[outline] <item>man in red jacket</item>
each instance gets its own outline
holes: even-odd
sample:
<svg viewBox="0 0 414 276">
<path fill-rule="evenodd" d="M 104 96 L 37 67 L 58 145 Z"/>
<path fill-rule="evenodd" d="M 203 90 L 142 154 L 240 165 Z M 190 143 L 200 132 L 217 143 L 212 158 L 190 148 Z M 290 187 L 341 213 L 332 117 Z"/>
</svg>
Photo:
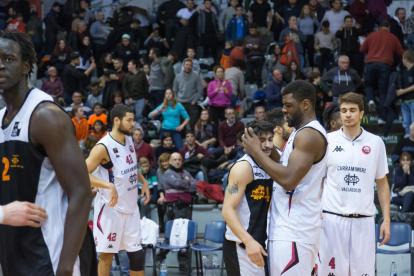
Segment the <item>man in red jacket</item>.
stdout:
<svg viewBox="0 0 414 276">
<path fill-rule="evenodd" d="M 375 109 L 374 98 L 374 87 L 378 86 L 379 97 L 378 120 L 378 124 L 385 124 L 385 115 L 383 112 L 383 107 L 387 94 L 389 82 L 389 78 L 391 71 L 391 67 L 394 62 L 394 58 L 400 58 L 404 51 L 397 37 L 390 33 L 390 25 L 388 21 L 383 21 L 380 26 L 380 30 L 369 35 L 365 41 L 360 47 L 360 52 L 367 52 L 366 63 L 365 80 L 367 100 L 369 101 L 369 110 L 372 111 Z"/>
</svg>

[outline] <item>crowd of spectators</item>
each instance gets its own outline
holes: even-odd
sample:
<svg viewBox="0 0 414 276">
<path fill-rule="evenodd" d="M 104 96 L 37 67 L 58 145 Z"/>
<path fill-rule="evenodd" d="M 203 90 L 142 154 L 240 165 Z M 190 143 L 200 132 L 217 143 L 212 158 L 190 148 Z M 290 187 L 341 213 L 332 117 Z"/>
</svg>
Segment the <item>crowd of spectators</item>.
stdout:
<svg viewBox="0 0 414 276">
<path fill-rule="evenodd" d="M 188 169 L 192 178 L 222 185 L 222 177 L 241 152 L 238 136 L 245 128 L 239 117 L 252 112 L 257 119 L 264 119 L 264 112 L 283 105 L 281 93 L 288 83 L 300 79 L 307 80 L 314 85 L 318 98 L 316 111 L 319 122 L 326 106 L 338 100 L 339 96 L 349 92 L 365 93 L 369 110 L 378 112 L 378 124 L 386 124 L 389 110 L 383 107 L 390 94 L 402 102 L 401 110 L 407 138 L 392 158 L 412 162 L 403 148 L 411 149 L 414 111 L 414 13 L 407 17 L 405 8 L 399 8 L 392 14 L 387 14 L 387 8 L 393 0 L 292 0 L 269 3 L 265 0 L 230 0 L 224 9 L 215 1 L 171 0 L 163 2 L 155 12 L 154 24 L 150 24 L 128 7 L 117 8 L 110 18 L 102 12 L 93 10 L 88 0 L 70 1 L 65 5 L 55 2 L 43 19 L 45 30 L 36 12 L 30 13 L 27 0 L 13 0 L 3 8 L 5 18 L 0 23 L 1 28 L 16 29 L 25 32 L 31 37 L 38 56 L 37 78 L 42 79 L 41 89 L 52 96 L 71 116 L 76 130 L 76 137 L 86 157 L 92 146 L 111 130 L 110 111 L 115 105 L 128 104 L 134 111 L 136 124 L 133 137 L 142 173 L 152 183 L 151 202 L 159 205 L 168 200 L 164 192 L 164 175 L 172 161 L 178 169 Z M 410 166 L 404 163 L 396 173 L 395 189 L 402 189 L 405 182 L 410 183 Z M 260 105 L 248 104 L 247 85 L 256 85 L 257 91 L 253 97 Z M 392 73 L 397 75 L 396 85 L 391 85 Z M 408 209 L 400 199 L 400 204 L 404 210 Z M 142 210 L 148 216 L 149 209 Z M 162 121 L 160 126 L 153 120 Z"/>
</svg>

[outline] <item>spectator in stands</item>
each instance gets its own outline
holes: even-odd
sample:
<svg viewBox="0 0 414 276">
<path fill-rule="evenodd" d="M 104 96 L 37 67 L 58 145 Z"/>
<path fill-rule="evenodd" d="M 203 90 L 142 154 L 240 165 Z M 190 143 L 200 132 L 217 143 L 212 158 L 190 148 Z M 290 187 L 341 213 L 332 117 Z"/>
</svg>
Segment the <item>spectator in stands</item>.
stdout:
<svg viewBox="0 0 414 276">
<path fill-rule="evenodd" d="M 181 73 L 182 69 L 182 64 L 179 60 L 177 53 L 174 51 L 170 51 L 168 54 L 168 59 L 173 66 L 175 75 Z M 193 64 L 194 66 L 194 61 Z"/>
<path fill-rule="evenodd" d="M 350 6 L 349 10 L 351 17 L 351 18 L 355 19 L 355 22 L 361 26 L 364 26 L 364 23 L 365 19 L 369 13 L 368 9 L 366 7 L 366 0 L 354 0 Z"/>
<path fill-rule="evenodd" d="M 249 29 L 250 35 L 246 36 L 243 51 L 246 56 L 247 62 L 247 67 L 248 79 L 249 83 L 256 83 L 259 88 L 263 87 L 262 86 L 262 71 L 264 60 L 264 56 L 267 49 L 267 45 L 264 38 L 258 34 L 257 30 L 257 26 L 255 23 L 251 23 Z"/>
<path fill-rule="evenodd" d="M 314 47 L 317 52 L 316 63 L 318 67 L 321 74 L 322 74 L 325 68 L 327 72 L 332 68 L 334 60 L 333 51 L 337 46 L 337 40 L 334 33 L 330 32 L 330 25 L 329 21 L 323 21 L 322 24 L 322 31 L 317 33 L 315 36 L 315 43 Z"/>
<path fill-rule="evenodd" d="M 405 32 L 407 35 L 407 46 L 409 50 L 414 51 L 414 5 L 411 10 L 411 15 L 405 20 L 404 27 Z"/>
<path fill-rule="evenodd" d="M 184 61 L 184 71 L 176 76 L 174 82 L 173 89 L 177 96 L 177 101 L 182 104 L 190 118 L 190 126 L 192 130 L 194 125 L 197 121 L 199 117 L 200 113 L 200 109 L 197 103 L 203 95 L 203 89 L 201 79 L 199 75 L 192 70 L 193 66 L 192 60 L 188 59 Z"/>
<path fill-rule="evenodd" d="M 69 34 L 68 39 L 68 43 L 72 50 L 74 51 L 78 51 L 80 46 L 82 45 L 84 36 L 88 35 L 87 24 L 85 21 L 79 21 L 78 26 L 76 31 L 73 31 Z"/>
<path fill-rule="evenodd" d="M 73 108 L 75 106 L 81 106 L 84 113 L 84 117 L 86 118 L 94 111 L 89 107 L 85 106 L 82 101 L 82 93 L 77 91 L 75 91 L 72 96 L 72 104 L 69 104 L 71 105 L 65 107 L 65 111 L 68 112 L 70 112 Z"/>
<path fill-rule="evenodd" d="M 318 121 L 323 125 L 323 121 L 322 117 L 324 109 L 324 103 L 326 98 L 325 95 L 324 90 L 321 84 L 321 77 L 320 73 L 311 73 L 309 76 L 309 82 L 314 86 L 316 93 L 316 100 L 315 113 Z"/>
<path fill-rule="evenodd" d="M 188 25 L 188 21 L 195 11 L 195 5 L 193 0 L 187 0 L 187 3 L 185 8 L 180 9 L 177 13 L 176 17 L 178 18 L 182 28 Z"/>
<path fill-rule="evenodd" d="M 155 163 L 159 162 L 158 161 L 159 156 L 164 153 L 168 153 L 171 154 L 175 152 L 179 152 L 179 151 L 175 145 L 173 143 L 173 139 L 170 133 L 168 132 L 164 132 L 161 137 L 161 146 L 157 147 L 155 150 Z"/>
<path fill-rule="evenodd" d="M 41 90 L 47 93 L 53 97 L 56 103 L 60 99 L 58 98 L 62 98 L 63 92 L 63 85 L 61 79 L 57 75 L 57 70 L 54 66 L 50 66 L 47 71 L 49 75 L 49 78 L 47 78 L 43 79 Z"/>
<path fill-rule="evenodd" d="M 201 102 L 198 102 L 199 105 L 203 110 L 206 109 L 209 102 L 209 98 L 207 96 L 207 91 L 209 83 L 213 80 L 212 79 L 208 77 L 204 78 L 203 78 L 202 82 L 203 90 L 203 99 L 205 99 Z"/>
<path fill-rule="evenodd" d="M 235 60 L 238 59 L 245 60 L 244 54 L 243 52 L 244 42 L 244 38 L 240 38 L 242 37 L 236 39 L 236 45 L 232 50 L 230 53 L 229 58 L 229 66 L 232 67 Z"/>
<path fill-rule="evenodd" d="M 75 67 L 80 65 L 79 53 L 71 53 L 70 56 L 70 63 L 66 65 L 63 70 L 62 77 L 61 77 L 63 85 L 64 91 L 63 98 L 65 99 L 66 105 L 70 105 L 72 102 L 72 96 L 74 92 L 80 90 L 80 80 L 87 80 L 89 75 L 96 66 L 94 59 L 88 69 L 84 72 L 80 72 Z"/>
<path fill-rule="evenodd" d="M 79 141 L 79 146 L 81 149 L 84 156 L 85 160 L 89 157 L 90 152 L 92 149 L 96 144 L 98 142 L 98 138 L 96 136 L 92 135 L 88 135 L 87 138 Z"/>
<path fill-rule="evenodd" d="M 26 33 L 26 26 L 24 22 L 23 21 L 23 17 L 20 13 L 16 15 L 16 18 L 12 19 L 8 24 L 6 27 L 7 32 L 8 31 L 13 30 L 18 30 L 23 33 Z"/>
<path fill-rule="evenodd" d="M 249 18 L 250 26 L 250 30 L 252 27 L 252 23 L 255 23 L 256 28 L 255 29 L 257 30 L 255 35 L 258 34 L 259 36 L 266 37 L 271 28 L 273 18 L 271 8 L 268 2 L 264 0 L 254 0 L 254 3 L 250 6 L 248 18 Z"/>
<path fill-rule="evenodd" d="M 287 68 L 287 70 L 282 73 L 283 79 L 287 84 L 296 80 L 305 80 L 307 77 L 303 74 L 299 68 L 297 63 L 295 60 L 291 60 Z"/>
<path fill-rule="evenodd" d="M 76 16 L 72 21 L 71 25 L 71 29 L 72 31 L 76 31 L 79 23 L 81 20 L 82 22 L 86 14 L 86 10 L 82 9 L 79 9 L 77 12 Z"/>
<path fill-rule="evenodd" d="M 272 79 L 268 85 L 267 84 L 266 88 L 267 110 L 271 110 L 274 108 L 279 107 L 283 107 L 282 92 L 284 88 L 287 84 L 284 80 L 283 82 L 283 77 L 282 73 L 279 69 L 275 69 L 272 73 Z"/>
<path fill-rule="evenodd" d="M 90 34 L 93 40 L 94 44 L 94 49 L 95 59 L 99 59 L 104 53 L 105 52 L 108 35 L 109 34 L 107 31 L 108 26 L 107 25 L 103 23 L 105 18 L 105 16 L 104 12 L 98 12 L 97 16 L 97 20 L 93 23 L 92 24 L 90 30 Z M 85 17 L 85 21 L 87 21 L 86 19 Z"/>
<path fill-rule="evenodd" d="M 361 86 L 362 82 L 357 72 L 353 69 L 348 67 L 350 62 L 348 56 L 340 56 L 338 60 L 338 68 L 333 68 L 325 73 L 322 77 L 321 81 L 325 91 L 329 91 L 328 95 L 333 97 L 333 102 L 337 103 L 340 96 L 345 94 L 349 92 L 356 92 L 359 87 Z M 332 87 L 329 90 L 328 84 Z"/>
<path fill-rule="evenodd" d="M 393 192 L 398 194 L 398 196 L 392 198 L 391 203 L 403 208 L 400 209 L 401 212 L 408 212 L 412 209 L 414 201 L 414 189 L 409 186 L 414 186 L 414 174 L 410 174 L 413 170 L 414 172 L 414 168 L 412 164 L 412 156 L 405 150 L 400 156 L 400 165 L 395 167 L 395 175 L 394 188 Z"/>
<path fill-rule="evenodd" d="M 165 39 L 161 38 L 160 34 L 159 33 L 159 28 L 154 28 L 153 31 L 147 39 L 145 40 L 144 45 L 147 49 L 156 48 L 158 48 L 160 51 L 161 55 L 165 55 L 167 54 L 167 50 L 171 47 L 170 46 Z"/>
<path fill-rule="evenodd" d="M 163 3 L 158 7 L 157 14 L 157 20 L 162 24 L 160 24 L 160 28 L 162 29 L 161 33 L 165 35 L 168 45 L 172 45 L 172 39 L 174 36 L 174 26 L 177 13 L 180 9 L 184 8 L 187 6 L 185 4 L 178 0 L 171 0 Z"/>
<path fill-rule="evenodd" d="M 257 120 L 264 120 L 265 118 L 265 108 L 262 106 L 256 106 L 254 112 L 254 116 L 256 119 Z"/>
<path fill-rule="evenodd" d="M 276 12 L 276 16 L 278 16 L 284 23 L 285 27 L 287 27 L 289 26 L 289 22 L 288 22 L 292 16 L 293 16 L 297 18 L 299 17 L 301 13 L 302 7 L 301 5 L 298 5 L 297 0 L 288 0 L 289 3 L 284 5 Z"/>
<path fill-rule="evenodd" d="M 195 179 L 186 171 L 182 169 L 182 156 L 176 152 L 170 155 L 170 167 L 164 174 L 165 182 L 164 186 L 165 192 L 166 211 L 165 218 L 165 223 L 171 220 L 180 218 L 191 219 L 191 210 L 190 206 L 191 200 L 191 193 L 197 191 L 197 184 Z M 178 251 L 179 270 L 182 272 L 186 272 L 189 268 L 189 252 Z M 165 259 L 169 251 L 167 250 L 162 250 L 157 255 L 157 262 L 160 262 Z"/>
<path fill-rule="evenodd" d="M 126 75 L 126 73 L 123 69 L 123 60 L 120 58 L 116 58 L 115 60 L 114 58 L 113 64 L 115 72 L 115 74 L 111 74 L 110 77 L 111 80 L 117 80 L 119 92 L 120 90 L 122 93 L 123 82 Z"/>
<path fill-rule="evenodd" d="M 232 89 L 232 96 L 230 99 L 230 106 L 234 108 L 235 108 L 237 103 L 238 99 L 243 100 L 245 96 L 245 83 L 244 72 L 246 67 L 245 62 L 244 60 L 240 59 L 236 59 L 234 63 L 233 62 L 233 66 L 225 70 L 225 79 L 229 81 L 231 85 Z"/>
<path fill-rule="evenodd" d="M 311 13 L 309 5 L 304 5 L 297 21 L 298 27 L 301 32 L 306 36 L 306 42 L 303 43 L 304 50 L 306 50 L 308 57 L 309 66 L 312 67 L 314 66 L 314 36 L 316 32 L 321 28 L 320 24 L 315 15 Z"/>
<path fill-rule="evenodd" d="M 211 10 L 217 17 L 219 14 L 219 10 L 217 6 L 216 8 L 216 4 L 212 1 L 212 5 Z M 197 12 L 205 9 L 205 6 L 204 1 L 203 3 L 197 4 L 195 11 Z"/>
<path fill-rule="evenodd" d="M 94 126 L 96 121 L 99 120 L 106 126 L 107 124 L 107 115 L 103 113 L 103 111 L 102 104 L 98 102 L 94 104 L 93 107 L 94 114 L 90 116 L 88 120 L 88 124 L 92 127 Z"/>
<path fill-rule="evenodd" d="M 233 41 L 230 40 L 225 42 L 225 48 L 221 57 L 220 64 L 223 68 L 225 70 L 230 67 L 229 64 L 229 56 L 231 51 L 234 47 L 234 45 Z"/>
<path fill-rule="evenodd" d="M 401 88 L 396 91 L 397 96 L 401 97 L 402 101 L 401 107 L 401 111 L 403 118 L 403 125 L 407 131 L 405 133 L 408 137 L 410 133 L 410 126 L 414 121 L 412 118 L 414 118 L 414 52 L 409 50 L 404 51 L 402 61 L 404 66 L 400 72 L 401 74 Z"/>
<path fill-rule="evenodd" d="M 48 12 L 44 19 L 45 27 L 45 54 L 51 54 L 53 50 L 54 45 L 56 44 L 57 36 L 58 32 L 65 32 L 64 28 L 60 26 L 58 22 L 60 21 L 59 14 L 61 10 L 61 6 L 59 2 L 55 2 L 52 6 L 52 7 L 49 13 Z"/>
<path fill-rule="evenodd" d="M 134 120 L 139 123 L 143 123 L 143 114 L 148 96 L 148 83 L 145 72 L 139 70 L 139 64 L 137 60 L 130 60 L 128 64 L 128 72 L 125 76 L 122 90 L 125 97 L 125 104 L 130 106 L 134 111 Z"/>
<path fill-rule="evenodd" d="M 411 123 L 411 124 L 409 128 L 410 132 L 410 136 L 405 138 L 404 139 L 399 141 L 394 150 L 391 157 L 394 163 L 398 163 L 400 160 L 399 161 L 400 155 L 404 152 L 408 152 L 410 153 L 412 158 L 414 158 L 414 123 Z"/>
<path fill-rule="evenodd" d="M 225 40 L 228 41 L 232 40 L 234 44 L 237 44 L 236 41 L 238 38 L 242 38 L 246 37 L 249 33 L 249 21 L 246 15 L 243 14 L 243 8 L 241 5 L 237 5 L 235 9 L 235 15 L 230 19 L 228 24 L 224 26 L 226 26 L 225 35 Z M 233 2 L 237 2 L 237 0 L 231 0 L 231 4 Z M 227 9 L 231 8 L 234 9 L 231 7 L 227 8 Z"/>
<path fill-rule="evenodd" d="M 165 96 L 162 104 L 160 105 L 154 110 L 149 114 L 149 118 L 153 118 L 162 113 L 163 121 L 162 128 L 160 133 L 160 137 L 162 137 L 164 133 L 169 132 L 169 134 L 172 138 L 174 142 L 175 147 L 179 150 L 183 147 L 182 143 L 181 132 L 184 127 L 189 123 L 190 119 L 188 114 L 182 104 L 177 102 L 173 90 L 167 89 L 165 92 Z M 181 116 L 184 120 L 180 125 L 180 120 Z"/>
<path fill-rule="evenodd" d="M 100 56 L 100 64 L 97 69 L 98 71 L 98 77 L 102 76 L 103 74 L 109 70 L 114 70 L 112 55 L 111 53 L 102 53 Z M 95 60 L 97 60 L 96 57 Z"/>
<path fill-rule="evenodd" d="M 77 141 L 80 142 L 79 141 L 87 138 L 89 134 L 89 126 L 86 118 L 84 118 L 84 113 L 81 106 L 76 105 L 73 108 L 69 113 L 69 115 L 72 119 L 73 124 L 74 124 L 76 136 Z"/>
<path fill-rule="evenodd" d="M 389 17 L 388 22 L 389 20 L 390 26 L 390 33 L 394 34 L 398 39 L 400 42 L 402 47 L 404 48 L 404 36 L 405 32 L 404 30 L 404 26 L 406 15 L 406 10 L 403 8 L 397 8 L 395 12 L 395 16 L 393 17 Z"/>
<path fill-rule="evenodd" d="M 141 218 L 145 217 L 151 219 L 151 204 L 156 204 L 159 197 L 158 185 L 158 181 L 156 173 L 154 169 L 150 167 L 150 161 L 145 157 L 139 157 L 139 170 L 144 177 L 147 181 L 150 189 L 150 201 L 145 205 L 146 196 L 141 197 L 141 193 L 142 183 L 138 182 L 138 197 L 139 209 L 141 214 Z"/>
<path fill-rule="evenodd" d="M 160 51 L 156 48 L 152 48 L 149 53 L 149 57 L 152 61 L 150 67 L 150 88 L 149 99 L 152 110 L 162 103 L 165 89 L 171 89 L 173 85 L 174 75 L 174 70 L 172 66 L 169 62 L 168 58 L 160 56 Z"/>
<path fill-rule="evenodd" d="M 224 34 L 228 27 L 229 22 L 233 19 L 236 14 L 237 17 L 237 12 L 238 0 L 230 0 L 229 2 L 229 6 L 221 11 L 218 23 L 219 23 L 219 29 L 222 35 L 223 34 Z M 241 19 L 243 15 L 243 8 L 240 4 L 240 6 L 242 9 L 242 15 L 237 18 Z M 226 38 L 226 41 L 230 40 Z"/>
<path fill-rule="evenodd" d="M 374 87 L 378 87 L 379 98 L 378 119 L 378 124 L 385 124 L 385 114 L 383 114 L 383 107 L 387 94 L 389 82 L 389 78 L 391 71 L 391 67 L 394 61 L 394 57 L 399 58 L 403 55 L 403 49 L 397 37 L 389 32 L 390 26 L 389 21 L 383 21 L 380 26 L 380 30 L 376 32 L 371 33 L 360 47 L 360 52 L 367 52 L 365 71 L 366 96 L 369 103 L 369 110 L 372 111 L 375 109 L 374 96 Z"/>
<path fill-rule="evenodd" d="M 137 60 L 139 56 L 138 53 L 137 49 L 134 44 L 134 43 L 131 42 L 131 38 L 129 34 L 123 34 L 122 36 L 122 40 L 116 47 L 112 53 L 113 60 L 119 58 L 123 60 L 123 70 L 126 71 L 128 70 L 127 67 L 129 61 L 133 59 Z"/>
<path fill-rule="evenodd" d="M 317 16 L 318 21 L 321 23 L 325 13 L 325 9 L 322 7 L 320 3 L 318 3 L 318 0 L 309 0 L 309 4 L 311 11 L 311 13 L 315 15 L 316 18 Z"/>
<path fill-rule="evenodd" d="M 30 13 L 30 18 L 26 25 L 26 34 L 29 35 L 35 48 L 36 54 L 37 52 L 37 57 L 38 61 L 40 61 L 42 57 L 43 45 L 43 30 L 42 21 L 38 16 L 38 12 L 34 11 Z"/>
<path fill-rule="evenodd" d="M 208 109 L 205 109 L 201 111 L 201 115 L 194 128 L 195 130 L 196 143 L 200 146 L 206 149 L 208 149 L 213 148 L 213 152 L 214 152 L 214 147 L 217 141 L 218 135 L 218 125 L 214 123 L 211 119 L 211 117 Z"/>
<path fill-rule="evenodd" d="M 86 100 L 86 104 L 85 105 L 89 107 L 94 107 L 96 103 L 102 104 L 102 94 L 99 86 L 99 82 L 92 82 L 91 85 L 91 94 L 89 94 Z M 95 113 L 96 115 L 96 112 Z"/>
<path fill-rule="evenodd" d="M 159 222 L 160 228 L 160 233 L 164 233 L 165 229 L 164 220 L 164 216 L 163 207 L 165 200 L 165 190 L 164 192 L 165 180 L 164 175 L 165 171 L 169 169 L 170 163 L 169 165 L 170 155 L 169 153 L 162 153 L 158 160 L 158 168 L 156 172 L 157 179 L 158 183 L 158 191 L 160 196 L 157 201 L 158 205 L 157 204 Z"/>
<path fill-rule="evenodd" d="M 214 152 L 216 159 L 217 159 L 224 154 L 231 156 L 233 156 L 237 153 L 232 152 L 237 145 L 236 135 L 240 132 L 244 131 L 244 124 L 239 120 L 235 118 L 235 110 L 229 106 L 225 111 L 226 120 L 221 122 L 220 123 L 218 129 L 218 136 L 219 146 Z"/>
<path fill-rule="evenodd" d="M 154 150 L 149 144 L 144 142 L 143 137 L 143 133 L 142 129 L 138 128 L 136 128 L 133 133 L 133 138 L 135 150 L 137 157 L 138 161 L 141 157 L 145 157 L 149 160 L 151 168 L 155 168 L 154 157 Z"/>
<path fill-rule="evenodd" d="M 103 137 L 107 135 L 108 132 L 107 132 L 105 124 L 100 120 L 96 120 L 93 125 L 93 127 L 90 133 L 92 135 L 96 136 L 98 139 L 98 141 L 102 139 Z"/>
<path fill-rule="evenodd" d="M 182 67 L 179 73 L 176 74 L 176 75 L 184 71 L 184 64 L 186 60 L 191 60 L 192 62 L 192 71 L 198 74 L 202 73 L 201 72 L 201 70 L 199 62 L 197 59 L 195 59 L 196 54 L 195 49 L 191 48 L 187 48 L 187 57 L 183 62 Z"/>
<path fill-rule="evenodd" d="M 340 51 L 341 55 L 345 55 L 349 57 L 350 61 L 350 66 L 355 70 L 362 76 L 362 72 L 360 64 L 361 56 L 359 49 L 360 44 L 359 41 L 359 36 L 363 36 L 364 32 L 359 24 L 353 25 L 353 20 L 351 16 L 345 16 L 344 21 L 344 26 L 341 26 L 336 33 L 335 36 L 341 40 L 341 47 Z"/>
<path fill-rule="evenodd" d="M 147 81 L 148 81 L 148 86 L 150 82 L 150 68 L 149 64 L 144 64 L 142 68 L 142 71 L 145 73 Z"/>
<path fill-rule="evenodd" d="M 334 35 L 337 31 L 343 24 L 345 16 L 350 15 L 350 13 L 349 12 L 342 9 L 342 4 L 341 0 L 334 0 L 330 3 L 332 3 L 332 10 L 326 12 L 322 20 L 322 22 L 327 21 L 329 21 L 330 25 L 330 30 Z"/>
<path fill-rule="evenodd" d="M 95 19 L 94 14 L 90 8 L 90 2 L 87 0 L 81 0 L 80 3 L 81 9 L 85 10 L 85 14 L 84 18 L 85 22 L 87 22 L 89 25 L 89 22 Z"/>
<path fill-rule="evenodd" d="M 210 99 L 209 103 L 209 107 L 212 117 L 212 119 L 217 125 L 219 121 L 224 121 L 225 109 L 230 106 L 230 99 L 232 96 L 232 88 L 230 82 L 224 78 L 224 69 L 220 66 L 214 66 L 213 70 L 216 76 L 216 79 L 210 82 L 207 91 L 207 95 Z"/>
<path fill-rule="evenodd" d="M 229 171 L 237 160 L 241 158 L 245 155 L 243 146 L 242 141 L 241 139 L 244 134 L 244 130 L 243 132 L 239 132 L 236 136 L 237 143 L 233 151 L 234 153 L 232 157 L 234 158 L 228 160 L 224 162 L 218 166 L 218 169 L 222 169 L 226 167 Z M 223 191 L 225 191 L 228 183 L 228 174 L 230 173 L 226 173 L 223 178 Z"/>
<path fill-rule="evenodd" d="M 67 45 L 65 40 L 64 39 L 60 39 L 56 44 L 50 59 L 50 64 L 56 68 L 59 76 L 62 76 L 63 69 L 65 65 L 70 63 L 70 59 L 69 57 L 72 52 L 72 50 Z"/>
<path fill-rule="evenodd" d="M 125 102 L 124 99 L 123 95 L 121 91 L 115 91 L 111 97 L 110 101 L 110 105 L 111 105 L 108 110 L 108 114 L 111 114 L 112 109 L 116 106 L 118 105 L 122 105 Z M 112 119 L 109 119 L 108 124 L 108 128 L 110 128 L 112 127 L 111 120 Z"/>
<path fill-rule="evenodd" d="M 94 60 L 93 55 L 92 47 L 91 43 L 90 38 L 87 34 L 83 38 L 82 44 L 78 46 L 78 50 L 80 63 L 77 67 L 76 65 L 77 70 L 83 73 L 89 68 L 92 60 Z M 86 77 L 88 78 L 84 78 L 80 80 L 80 88 L 82 92 L 86 89 L 90 82 L 91 76 Z"/>
<path fill-rule="evenodd" d="M 302 31 L 298 29 L 297 22 L 297 17 L 293 16 L 289 17 L 288 26 L 281 32 L 279 40 L 279 46 L 282 48 L 288 43 L 292 41 L 292 39 L 295 43 L 296 49 L 296 51 L 298 55 L 300 65 L 300 69 L 304 69 L 304 48 L 302 43 L 306 43 L 307 38 L 308 37 L 304 35 Z"/>
<path fill-rule="evenodd" d="M 281 64 L 280 63 L 281 53 L 282 51 L 279 45 L 275 43 L 274 48 L 271 58 L 267 62 L 267 68 L 269 73 L 268 76 L 268 81 L 270 82 L 272 79 L 272 75 L 273 71 L 277 69 L 281 71 L 281 72 L 285 71 L 286 68 L 287 67 Z"/>
</svg>

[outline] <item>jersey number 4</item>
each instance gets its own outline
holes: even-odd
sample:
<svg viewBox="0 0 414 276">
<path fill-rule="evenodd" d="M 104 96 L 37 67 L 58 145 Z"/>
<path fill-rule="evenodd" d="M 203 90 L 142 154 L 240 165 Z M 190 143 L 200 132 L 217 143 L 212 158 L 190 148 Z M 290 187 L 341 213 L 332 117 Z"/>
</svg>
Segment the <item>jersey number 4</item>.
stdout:
<svg viewBox="0 0 414 276">
<path fill-rule="evenodd" d="M 335 258 L 332 258 L 329 263 L 328 265 L 332 268 L 330 269 L 335 269 Z"/>
<path fill-rule="evenodd" d="M 107 238 L 109 242 L 110 241 L 116 241 L 116 233 L 110 233 Z"/>
<path fill-rule="evenodd" d="M 10 175 L 7 174 L 9 169 L 10 163 L 9 165 L 9 160 L 5 157 L 2 158 L 2 162 L 4 165 L 4 167 L 2 175 L 2 181 L 9 181 L 10 179 Z"/>
<path fill-rule="evenodd" d="M 132 163 L 133 165 L 133 160 L 131 155 L 130 155 L 126 157 L 126 163 L 131 165 Z"/>
</svg>

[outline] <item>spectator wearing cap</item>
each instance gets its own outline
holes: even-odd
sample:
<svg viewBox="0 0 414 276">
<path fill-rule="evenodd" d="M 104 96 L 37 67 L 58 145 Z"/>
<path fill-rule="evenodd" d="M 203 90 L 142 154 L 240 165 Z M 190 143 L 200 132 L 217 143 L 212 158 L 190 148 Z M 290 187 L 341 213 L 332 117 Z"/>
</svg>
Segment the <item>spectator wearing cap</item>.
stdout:
<svg viewBox="0 0 414 276">
<path fill-rule="evenodd" d="M 342 9 L 342 4 L 341 0 L 333 0 L 332 3 L 332 10 L 326 12 L 322 20 L 322 22 L 327 21 L 329 21 L 330 25 L 330 30 L 334 35 L 338 30 L 343 24 L 345 16 L 350 15 L 350 13 L 349 12 Z"/>
<path fill-rule="evenodd" d="M 236 59 L 240 59 L 245 60 L 244 51 L 243 53 L 244 41 L 245 41 L 244 38 L 240 38 L 242 37 L 236 39 L 236 45 L 232 50 L 230 53 L 229 58 L 229 66 L 232 67 L 234 62 Z"/>
<path fill-rule="evenodd" d="M 96 66 L 95 61 L 92 61 L 89 67 L 85 72 L 80 72 L 75 67 L 80 65 L 79 53 L 72 53 L 70 56 L 70 63 L 66 65 L 63 70 L 62 77 L 61 77 L 63 85 L 64 92 L 63 97 L 66 103 L 66 105 L 70 105 L 72 102 L 72 96 L 75 91 L 79 91 L 80 87 L 80 81 L 87 79 L 91 72 Z"/>
<path fill-rule="evenodd" d="M 48 12 L 44 19 L 45 27 L 45 54 L 51 54 L 53 50 L 56 43 L 57 37 L 57 35 L 59 31 L 64 32 L 65 30 L 58 24 L 59 18 L 59 14 L 61 10 L 61 6 L 60 3 L 56 2 L 52 5 L 52 7 L 49 13 Z"/>
<path fill-rule="evenodd" d="M 234 108 L 235 108 L 237 103 L 238 99 L 243 100 L 245 96 L 245 82 L 244 73 L 246 66 L 245 61 L 241 59 L 236 59 L 233 64 L 233 66 L 225 70 L 225 73 L 224 78 L 230 82 L 232 89 L 232 96 L 230 99 L 230 106 Z"/>
<path fill-rule="evenodd" d="M 123 34 L 122 36 L 122 40 L 116 47 L 112 53 L 112 58 L 114 59 L 119 58 L 123 60 L 123 69 L 124 71 L 128 71 L 128 70 L 127 66 L 129 61 L 133 59 L 136 60 L 139 58 L 138 51 L 135 46 L 131 41 L 131 36 L 128 34 Z"/>
<path fill-rule="evenodd" d="M 243 14 L 243 8 L 241 5 L 237 5 L 235 9 L 235 14 L 231 20 L 229 20 L 229 22 L 225 31 L 225 41 L 234 41 L 232 42 L 236 44 L 237 37 L 238 38 L 242 38 L 246 37 L 249 33 L 249 22 L 247 16 Z M 237 0 L 231 0 L 233 1 L 231 2 L 235 1 Z"/>
<path fill-rule="evenodd" d="M 378 87 L 379 96 L 378 121 L 379 124 L 385 124 L 385 113 L 383 109 L 384 104 L 387 94 L 389 82 L 389 78 L 391 71 L 391 67 L 394 61 L 394 57 L 401 58 L 404 51 L 399 40 L 395 35 L 390 33 L 390 25 L 388 21 L 383 21 L 380 26 L 380 30 L 376 32 L 371 33 L 360 47 L 360 52 L 367 52 L 366 60 L 365 73 L 366 96 L 369 103 L 369 108 L 371 112 L 375 108 L 374 97 L 374 87 Z"/>
<path fill-rule="evenodd" d="M 50 66 L 47 71 L 49 75 L 49 78 L 46 78 L 43 80 L 41 90 L 47 93 L 53 97 L 55 101 L 59 101 L 57 100 L 62 97 L 63 93 L 63 85 L 61 79 L 57 75 L 57 70 L 54 66 Z"/>
<path fill-rule="evenodd" d="M 264 55 L 267 49 L 267 45 L 263 36 L 259 36 L 257 30 L 257 26 L 255 23 L 251 23 L 249 29 L 250 34 L 245 38 L 245 42 L 244 46 L 243 51 L 246 56 L 247 60 L 247 69 L 248 73 L 249 83 L 256 83 L 259 88 L 262 87 L 262 71 L 264 60 Z"/>
</svg>

